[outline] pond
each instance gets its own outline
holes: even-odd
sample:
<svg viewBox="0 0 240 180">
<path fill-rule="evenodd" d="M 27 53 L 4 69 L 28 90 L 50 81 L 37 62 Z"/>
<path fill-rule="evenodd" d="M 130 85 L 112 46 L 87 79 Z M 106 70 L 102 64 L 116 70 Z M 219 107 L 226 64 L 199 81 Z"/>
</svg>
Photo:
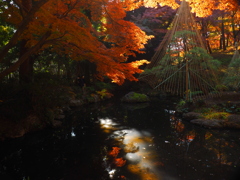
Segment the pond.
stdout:
<svg viewBox="0 0 240 180">
<path fill-rule="evenodd" d="M 108 101 L 108 102 L 85 106 L 75 110 L 69 116 L 64 124 L 64 128 L 58 129 L 50 129 L 26 135 L 24 137 L 10 140 L 0 143 L 0 179 L 7 180 L 108 180 L 112 179 L 141 180 L 232 180 L 239 167 L 240 157 L 240 132 L 232 130 L 211 130 L 202 128 L 183 121 L 175 115 L 173 104 L 164 102 L 156 102 L 148 104 L 126 104 Z"/>
</svg>

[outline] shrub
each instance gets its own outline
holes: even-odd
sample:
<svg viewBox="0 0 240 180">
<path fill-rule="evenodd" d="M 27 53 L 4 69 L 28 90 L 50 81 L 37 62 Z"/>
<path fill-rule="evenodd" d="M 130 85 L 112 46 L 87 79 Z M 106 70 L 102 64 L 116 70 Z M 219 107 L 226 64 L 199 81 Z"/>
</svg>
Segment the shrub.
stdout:
<svg viewBox="0 0 240 180">
<path fill-rule="evenodd" d="M 229 113 L 225 112 L 214 112 L 210 113 L 207 113 L 202 116 L 206 119 L 227 119 L 227 118 L 229 115 Z"/>
<path fill-rule="evenodd" d="M 97 91 L 97 94 L 100 95 L 101 100 L 102 99 L 109 98 L 113 96 L 114 95 L 110 93 L 105 89 L 100 90 L 102 91 Z"/>
</svg>

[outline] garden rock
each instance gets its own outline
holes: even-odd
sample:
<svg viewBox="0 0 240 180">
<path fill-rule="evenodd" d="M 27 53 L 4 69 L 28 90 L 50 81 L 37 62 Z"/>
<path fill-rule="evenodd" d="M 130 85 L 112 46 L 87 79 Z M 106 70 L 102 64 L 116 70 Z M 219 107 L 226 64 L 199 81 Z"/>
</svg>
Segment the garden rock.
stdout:
<svg viewBox="0 0 240 180">
<path fill-rule="evenodd" d="M 194 119 L 198 119 L 202 116 L 201 115 L 200 113 L 192 112 L 187 112 L 189 113 L 184 113 L 182 117 L 184 120 L 189 121 Z"/>
<path fill-rule="evenodd" d="M 195 115 L 195 117 L 197 116 L 197 114 L 201 115 L 198 113 L 194 114 L 193 112 L 189 113 L 185 113 L 186 119 L 183 120 L 188 120 L 192 123 L 196 125 L 202 126 L 206 128 L 221 129 L 225 129 L 223 128 L 230 129 L 240 129 L 240 115 L 236 115 L 236 114 L 229 115 L 227 119 L 203 119 L 197 118 L 191 120 L 192 117 L 193 119 Z"/>
<path fill-rule="evenodd" d="M 226 122 L 226 126 L 227 128 L 236 129 L 240 129 L 240 115 L 237 115 L 233 114 L 229 116 L 227 121 Z"/>
<path fill-rule="evenodd" d="M 133 103 L 148 102 L 150 101 L 149 97 L 147 95 L 134 92 L 130 92 L 124 96 L 121 100 L 123 102 Z"/>
<path fill-rule="evenodd" d="M 225 127 L 225 120 L 211 119 L 196 119 L 189 121 L 194 124 L 202 126 L 207 128 L 220 129 Z"/>
</svg>

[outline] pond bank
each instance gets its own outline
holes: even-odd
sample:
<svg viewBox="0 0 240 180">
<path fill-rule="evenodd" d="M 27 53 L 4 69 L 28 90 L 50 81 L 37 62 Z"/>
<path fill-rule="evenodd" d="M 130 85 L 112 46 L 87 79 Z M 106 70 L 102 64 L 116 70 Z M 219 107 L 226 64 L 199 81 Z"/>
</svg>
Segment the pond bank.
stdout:
<svg viewBox="0 0 240 180">
<path fill-rule="evenodd" d="M 43 130 L 47 128 L 57 128 L 61 127 L 67 116 L 73 111 L 74 111 L 74 108 L 79 107 L 86 105 L 93 104 L 91 103 L 96 103 L 107 100 L 111 98 L 111 96 L 104 96 L 104 98 L 100 98 L 102 97 L 95 94 L 88 99 L 89 100 L 83 99 L 71 99 L 68 104 L 67 106 L 60 108 L 54 110 L 50 109 L 46 111 L 48 113 L 44 114 L 44 115 L 47 120 L 44 120 L 40 118 L 37 114 L 33 112 L 26 115 L 26 116 L 17 118 L 17 114 L 15 118 L 10 118 L 1 114 L 0 115 L 0 141 L 3 141 L 7 139 L 18 138 L 24 136 L 25 134 Z"/>
<path fill-rule="evenodd" d="M 182 116 L 183 120 L 185 120 L 197 125 L 207 128 L 220 129 L 235 129 L 239 130 L 240 128 L 240 93 L 238 92 L 225 92 L 219 97 L 215 97 L 202 100 L 190 105 L 184 105 L 180 108 L 178 109 L 184 109 L 189 111 L 187 112 L 182 112 Z"/>
<path fill-rule="evenodd" d="M 236 114 L 229 114 L 226 118 L 222 119 L 205 119 L 203 118 L 201 113 L 191 112 L 187 113 L 184 113 L 182 118 L 185 120 L 197 125 L 207 128 L 222 129 L 236 129 L 240 130 L 240 115 Z"/>
<path fill-rule="evenodd" d="M 184 109 L 189 108 L 190 111 L 186 113 L 182 113 L 182 118 L 184 121 L 188 121 L 193 124 L 207 128 L 220 129 L 240 129 L 240 114 L 229 113 L 223 118 L 218 119 L 217 117 L 209 119 L 203 118 L 204 113 L 206 114 L 206 110 L 212 113 L 218 110 L 231 110 L 232 112 L 236 112 L 240 111 L 240 94 L 238 93 L 229 92 L 224 94 L 221 98 L 214 98 L 203 101 L 200 106 L 199 102 L 193 105 L 189 106 L 184 106 L 180 108 Z M 24 118 L 17 121 L 10 120 L 5 117 L 0 117 L 0 141 L 7 139 L 21 137 L 27 133 L 38 131 L 42 130 L 49 127 L 52 128 L 56 128 L 61 127 L 66 115 L 70 113 L 73 109 L 77 107 L 81 107 L 88 104 L 109 100 L 113 96 L 107 96 L 103 98 L 95 94 L 96 95 L 92 95 L 91 101 L 87 101 L 82 99 L 73 99 L 69 102 L 69 106 L 64 108 L 66 110 L 60 109 L 58 115 L 52 118 L 49 122 L 40 120 L 41 119 L 34 114 L 31 114 Z M 139 93 L 134 92 L 130 92 L 125 94 L 125 96 L 120 97 L 116 98 L 120 101 L 125 102 L 125 106 L 129 106 L 133 104 L 133 108 L 145 106 L 144 102 L 149 102 L 153 101 L 157 99 L 161 103 L 159 100 L 168 100 L 167 96 L 162 94 L 157 97 L 155 93 L 152 97 L 152 95 L 147 95 Z M 134 106 L 134 103 L 138 104 L 138 106 Z M 51 111 L 50 114 L 54 114 Z M 204 110 L 205 112 L 200 112 Z"/>
</svg>

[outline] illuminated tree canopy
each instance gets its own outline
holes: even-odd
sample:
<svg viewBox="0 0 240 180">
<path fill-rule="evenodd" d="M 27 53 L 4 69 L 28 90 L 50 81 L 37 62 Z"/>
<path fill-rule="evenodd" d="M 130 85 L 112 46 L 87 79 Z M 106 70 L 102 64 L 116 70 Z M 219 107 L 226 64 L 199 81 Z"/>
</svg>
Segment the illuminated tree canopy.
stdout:
<svg viewBox="0 0 240 180">
<path fill-rule="evenodd" d="M 10 1 L 0 1 L 0 14 L 1 22 L 6 22 L 7 26 L 11 26 L 13 30 L 5 43 L 1 45 L 0 56 L 0 63 L 7 62 L 8 66 L 1 69 L 0 74 L 0 79 L 2 79 L 11 73 L 16 71 L 20 68 L 19 72 L 29 76 L 27 72 L 34 61 L 31 57 L 40 53 L 47 49 L 60 55 L 66 56 L 70 59 L 78 61 L 86 60 L 96 65 L 98 74 L 97 77 L 101 79 L 105 76 L 109 77 L 114 82 L 121 84 L 127 79 L 136 81 L 135 73 L 141 73 L 139 66 L 148 61 L 142 60 L 131 63 L 127 62 L 128 56 L 135 56 L 136 53 L 143 53 L 144 46 L 153 36 L 147 34 L 139 27 L 135 23 L 125 20 L 127 11 L 132 11 L 142 6 L 150 7 L 152 8 L 168 6 L 174 9 L 178 8 L 180 1 L 170 0 L 144 0 L 140 1 L 130 0 L 94 0 L 90 1 L 86 0 L 10 0 Z M 197 16 L 204 17 L 211 15 L 213 11 L 217 9 L 232 12 L 237 12 L 237 1 L 233 0 L 209 0 L 205 1 L 199 0 L 188 0 L 192 12 L 196 13 Z M 21 47 L 19 54 L 18 59 L 9 59 L 8 54 L 12 52 L 14 48 L 18 47 L 21 43 Z"/>
</svg>

